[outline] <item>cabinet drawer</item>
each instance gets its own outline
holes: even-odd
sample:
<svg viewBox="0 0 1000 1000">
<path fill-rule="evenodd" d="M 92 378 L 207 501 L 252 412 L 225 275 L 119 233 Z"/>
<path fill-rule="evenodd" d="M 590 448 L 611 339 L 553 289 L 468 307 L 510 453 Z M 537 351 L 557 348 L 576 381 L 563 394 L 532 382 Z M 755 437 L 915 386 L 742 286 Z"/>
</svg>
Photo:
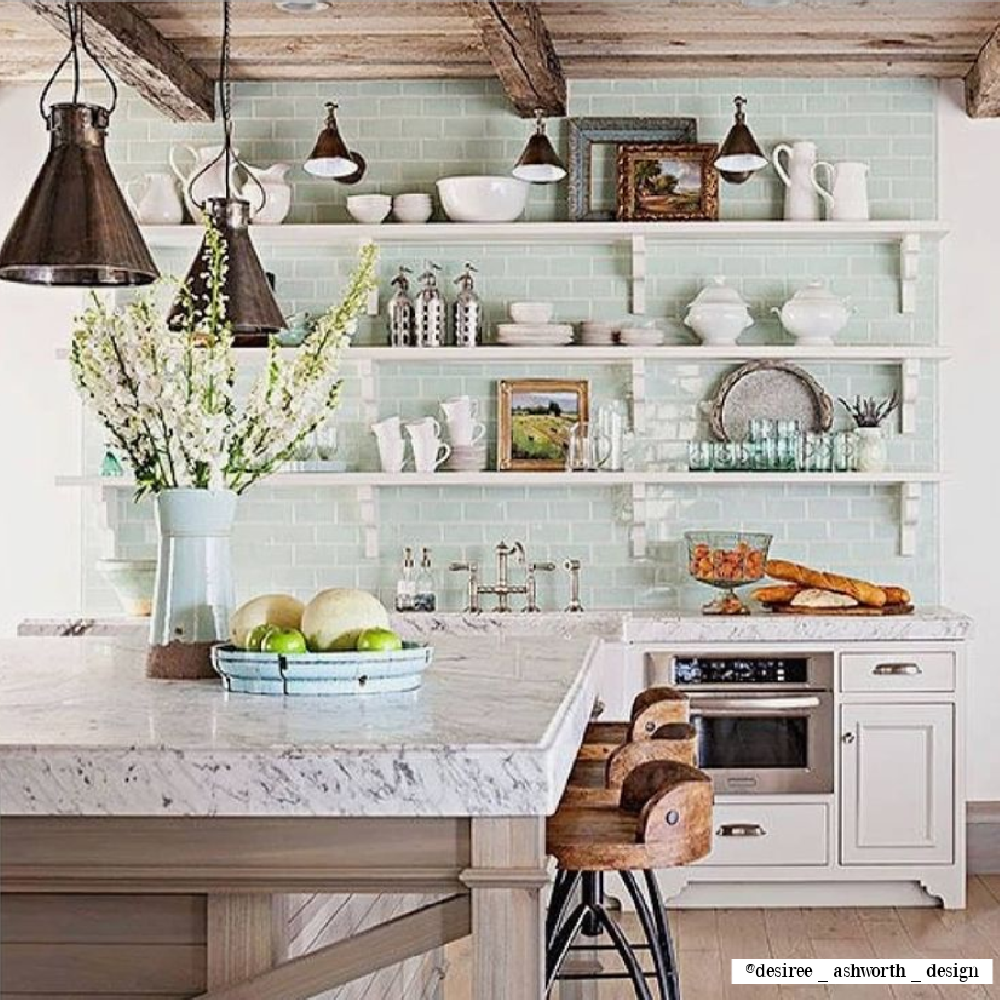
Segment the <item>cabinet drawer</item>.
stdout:
<svg viewBox="0 0 1000 1000">
<path fill-rule="evenodd" d="M 949 652 L 931 652 L 909 653 L 903 651 L 872 654 L 862 653 L 847 653 L 841 655 L 841 691 L 846 692 L 949 692 L 955 690 L 955 655 Z"/>
<path fill-rule="evenodd" d="M 827 805 L 820 803 L 785 804 L 758 804 L 749 799 L 745 804 L 717 804 L 714 811 L 714 832 L 713 851 L 703 863 L 714 866 L 773 865 L 786 866 L 827 864 L 829 859 L 829 826 Z"/>
</svg>

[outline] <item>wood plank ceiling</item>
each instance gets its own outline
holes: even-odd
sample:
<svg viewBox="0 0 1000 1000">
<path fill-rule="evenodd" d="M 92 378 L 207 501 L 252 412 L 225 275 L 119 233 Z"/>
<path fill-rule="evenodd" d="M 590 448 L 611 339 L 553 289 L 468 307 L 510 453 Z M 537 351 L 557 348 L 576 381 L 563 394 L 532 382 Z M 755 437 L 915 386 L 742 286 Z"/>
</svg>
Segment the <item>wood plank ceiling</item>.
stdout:
<svg viewBox="0 0 1000 1000">
<path fill-rule="evenodd" d="M 1000 0 L 659 0 L 542 0 L 538 3 L 390 0 L 331 0 L 329 8 L 312 14 L 288 14 L 266 0 L 241 0 L 234 4 L 233 70 L 235 78 L 259 80 L 481 77 L 505 74 L 487 49 L 488 29 L 473 8 L 513 8 L 535 6 L 551 39 L 557 66 L 566 78 L 726 76 L 877 76 L 967 77 L 1000 22 Z M 0 1 L 0 81 L 44 79 L 65 48 L 56 30 L 23 2 Z M 147 0 L 132 5 L 202 73 L 215 76 L 221 5 L 206 0 Z M 992 115 L 997 99 L 989 94 L 969 107 Z"/>
</svg>

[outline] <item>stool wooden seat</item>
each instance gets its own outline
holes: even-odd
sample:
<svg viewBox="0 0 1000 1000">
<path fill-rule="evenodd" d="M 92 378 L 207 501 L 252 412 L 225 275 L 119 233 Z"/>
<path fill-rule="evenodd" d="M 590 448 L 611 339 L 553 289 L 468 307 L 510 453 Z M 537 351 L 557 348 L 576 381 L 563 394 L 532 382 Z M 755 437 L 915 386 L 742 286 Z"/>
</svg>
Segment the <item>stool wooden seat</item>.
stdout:
<svg viewBox="0 0 1000 1000">
<path fill-rule="evenodd" d="M 672 687 L 654 687 L 640 693 L 633 703 L 629 722 L 591 722 L 587 727 L 579 759 L 604 760 L 618 747 L 625 743 L 648 739 L 662 726 L 676 722 L 688 722 L 690 718 L 690 706 L 687 696 Z"/>
</svg>

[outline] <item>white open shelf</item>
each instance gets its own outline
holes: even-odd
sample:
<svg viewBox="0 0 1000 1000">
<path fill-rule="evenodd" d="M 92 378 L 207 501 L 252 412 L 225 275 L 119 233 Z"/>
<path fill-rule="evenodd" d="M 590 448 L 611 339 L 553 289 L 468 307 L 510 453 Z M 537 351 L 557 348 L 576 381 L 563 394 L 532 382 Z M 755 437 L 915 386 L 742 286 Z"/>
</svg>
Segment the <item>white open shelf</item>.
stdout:
<svg viewBox="0 0 1000 1000">
<path fill-rule="evenodd" d="M 854 223 L 838 222 L 732 221 L 702 222 L 558 222 L 379 224 L 298 224 L 252 227 L 253 240 L 262 251 L 274 248 L 341 248 L 373 241 L 388 244 L 460 245 L 477 244 L 629 245 L 631 253 L 632 312 L 645 313 L 646 256 L 649 245 L 677 243 L 685 245 L 813 243 L 817 244 L 860 243 L 897 245 L 899 254 L 900 312 L 914 313 L 920 254 L 925 245 L 939 242 L 948 232 L 946 224 L 935 221 L 880 220 Z M 146 227 L 143 234 L 151 248 L 181 248 L 194 253 L 202 235 L 199 225 Z"/>
</svg>

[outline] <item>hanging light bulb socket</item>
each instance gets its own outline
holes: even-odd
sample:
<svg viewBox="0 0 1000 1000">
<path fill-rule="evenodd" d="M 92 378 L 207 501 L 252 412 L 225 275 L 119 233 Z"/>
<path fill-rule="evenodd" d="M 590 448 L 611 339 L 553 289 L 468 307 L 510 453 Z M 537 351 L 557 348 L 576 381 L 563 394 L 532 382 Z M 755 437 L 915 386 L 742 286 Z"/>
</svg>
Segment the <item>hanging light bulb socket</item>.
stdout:
<svg viewBox="0 0 1000 1000">
<path fill-rule="evenodd" d="M 118 98 L 113 78 L 87 44 L 82 4 L 65 4 L 71 48 L 57 66 L 40 95 L 39 108 L 50 135 L 50 149 L 41 169 L 0 250 L 0 280 L 47 286 L 110 287 L 145 285 L 158 278 L 158 271 L 108 163 L 105 148 L 106 133 Z M 109 108 L 81 101 L 81 51 L 97 65 L 111 89 Z M 71 61 L 74 75 L 72 101 L 46 106 L 48 96 L 60 73 Z"/>
<path fill-rule="evenodd" d="M 333 180 L 346 185 L 354 185 L 362 179 L 366 170 L 366 161 L 360 154 L 349 150 L 341 135 L 336 118 L 338 106 L 335 102 L 326 102 L 327 117 L 325 126 L 319 135 L 313 150 L 304 164 L 304 169 L 314 176 Z"/>
<path fill-rule="evenodd" d="M 231 38 L 231 0 L 223 0 L 223 28 L 219 77 L 219 101 L 223 124 L 223 145 L 220 154 L 189 179 L 187 189 L 192 201 L 205 216 L 206 223 L 220 232 L 226 245 L 227 267 L 223 288 L 226 301 L 226 317 L 233 332 L 233 342 L 236 347 L 267 347 L 270 335 L 285 327 L 285 322 L 267 277 L 249 235 L 251 216 L 249 201 L 234 194 L 232 184 L 234 172 L 238 171 L 247 182 L 256 184 L 260 193 L 261 210 L 266 202 L 266 191 L 256 176 L 238 156 L 233 146 L 232 91 L 229 71 Z M 172 310 L 170 321 L 176 322 L 186 318 L 189 300 L 196 313 L 201 310 L 209 292 L 206 258 L 208 248 L 203 240 L 186 278 L 187 294 L 180 297 Z M 225 167 L 225 188 L 223 197 L 209 197 L 203 201 L 195 200 L 192 193 L 198 180 L 221 161 Z"/>
<path fill-rule="evenodd" d="M 715 165 L 723 179 L 732 184 L 742 184 L 751 178 L 753 174 L 767 165 L 767 160 L 746 123 L 745 108 L 747 101 L 743 96 L 737 96 L 734 100 L 736 108 L 735 121 L 726 138 L 715 160 Z"/>
<path fill-rule="evenodd" d="M 535 109 L 536 127 L 512 172 L 515 178 L 534 184 L 547 184 L 559 182 L 566 176 L 567 171 L 547 135 L 542 109 Z"/>
</svg>

